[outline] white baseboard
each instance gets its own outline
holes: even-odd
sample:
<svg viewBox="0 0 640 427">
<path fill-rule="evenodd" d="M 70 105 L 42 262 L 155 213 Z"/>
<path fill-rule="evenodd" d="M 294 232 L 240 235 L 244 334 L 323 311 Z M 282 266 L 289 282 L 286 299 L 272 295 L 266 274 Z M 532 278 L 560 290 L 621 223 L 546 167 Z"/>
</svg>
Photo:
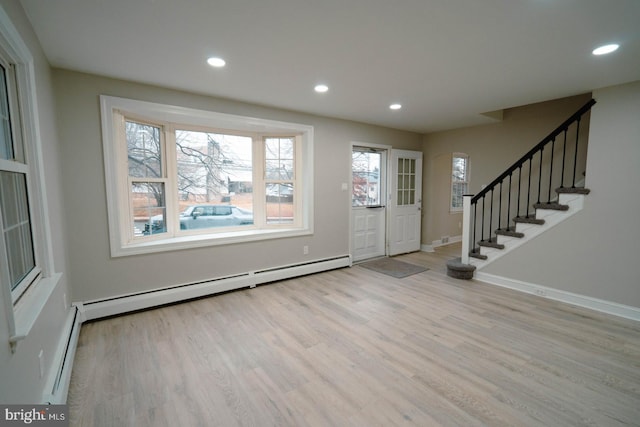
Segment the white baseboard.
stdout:
<svg viewBox="0 0 640 427">
<path fill-rule="evenodd" d="M 66 404 L 71 374 L 81 326 L 80 318 L 80 314 L 77 307 L 72 307 L 67 317 L 56 353 L 55 359 L 52 366 L 57 369 L 51 369 L 45 388 L 45 393 L 42 400 L 42 404 Z"/>
<path fill-rule="evenodd" d="M 459 236 L 455 236 L 449 237 L 448 241 L 444 242 L 440 239 L 438 240 L 434 240 L 431 245 L 421 245 L 421 251 L 428 252 L 434 252 L 435 247 L 445 246 L 450 244 L 457 243 L 462 241 L 462 235 L 457 235 Z"/>
<path fill-rule="evenodd" d="M 215 278 L 202 282 L 183 284 L 141 293 L 122 295 L 104 299 L 75 303 L 80 311 L 82 322 L 95 319 L 182 301 L 237 289 L 255 286 L 261 284 L 334 269 L 351 266 L 351 258 L 348 254 L 337 257 L 318 260 L 303 263 L 272 268 L 225 277 Z"/>
<path fill-rule="evenodd" d="M 526 282 L 476 271 L 475 278 L 480 281 L 494 285 L 503 287 L 570 304 L 594 310 L 600 312 L 637 321 L 640 321 L 640 308 L 626 305 L 573 293 Z"/>
</svg>

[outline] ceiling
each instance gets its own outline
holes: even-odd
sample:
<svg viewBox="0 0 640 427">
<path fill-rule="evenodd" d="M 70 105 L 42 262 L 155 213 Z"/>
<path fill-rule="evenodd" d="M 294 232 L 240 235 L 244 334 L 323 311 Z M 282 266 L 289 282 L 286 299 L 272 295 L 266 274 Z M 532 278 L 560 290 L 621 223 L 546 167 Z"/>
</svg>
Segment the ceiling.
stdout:
<svg viewBox="0 0 640 427">
<path fill-rule="evenodd" d="M 432 131 L 492 122 L 483 113 L 588 92 L 598 88 L 640 80 L 640 0 L 205 0 L 20 0 L 52 66 L 287 109 L 425 133 Z M 598 45 L 616 42 L 622 47 L 610 55 L 596 57 L 590 53 Z M 226 68 L 211 68 L 205 60 L 212 55 L 226 59 Z M 327 83 L 329 91 L 321 95 L 312 90 L 317 83 Z M 402 103 L 401 110 L 389 110 L 390 103 Z"/>
</svg>

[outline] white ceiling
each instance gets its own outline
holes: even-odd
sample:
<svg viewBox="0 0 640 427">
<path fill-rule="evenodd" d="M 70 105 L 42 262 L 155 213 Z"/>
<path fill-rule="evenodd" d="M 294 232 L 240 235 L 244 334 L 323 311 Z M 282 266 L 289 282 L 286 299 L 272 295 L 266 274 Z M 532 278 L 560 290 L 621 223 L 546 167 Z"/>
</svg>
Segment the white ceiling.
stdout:
<svg viewBox="0 0 640 427">
<path fill-rule="evenodd" d="M 277 107 L 415 131 L 424 132 L 490 122 L 480 113 L 588 92 L 601 87 L 640 80 L 640 0 L 53 0 L 20 0 L 52 66 Z M 590 53 L 595 46 L 613 42 L 622 44 L 620 50 L 608 56 L 596 57 Z M 208 56 L 222 56 L 228 63 L 224 69 L 215 69 L 205 64 Z M 326 94 L 316 94 L 312 88 L 320 81 L 331 87 Z M 404 106 L 396 112 L 387 107 L 395 101 Z"/>
</svg>

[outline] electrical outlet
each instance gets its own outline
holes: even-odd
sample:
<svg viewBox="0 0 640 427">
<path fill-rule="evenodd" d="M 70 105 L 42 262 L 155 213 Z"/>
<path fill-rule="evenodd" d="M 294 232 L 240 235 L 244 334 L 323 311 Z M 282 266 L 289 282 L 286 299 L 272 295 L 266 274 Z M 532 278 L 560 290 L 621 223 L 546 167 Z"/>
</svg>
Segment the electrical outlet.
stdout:
<svg viewBox="0 0 640 427">
<path fill-rule="evenodd" d="M 541 296 L 545 296 L 546 294 L 546 292 L 544 290 L 540 289 L 535 289 L 534 292 L 536 295 Z"/>
<path fill-rule="evenodd" d="M 441 242 L 444 244 L 449 242 L 449 236 L 442 236 L 441 238 Z"/>
<path fill-rule="evenodd" d="M 304 247 L 303 245 L 303 253 L 304 255 L 308 255 L 309 253 L 309 247 L 305 245 Z"/>
</svg>

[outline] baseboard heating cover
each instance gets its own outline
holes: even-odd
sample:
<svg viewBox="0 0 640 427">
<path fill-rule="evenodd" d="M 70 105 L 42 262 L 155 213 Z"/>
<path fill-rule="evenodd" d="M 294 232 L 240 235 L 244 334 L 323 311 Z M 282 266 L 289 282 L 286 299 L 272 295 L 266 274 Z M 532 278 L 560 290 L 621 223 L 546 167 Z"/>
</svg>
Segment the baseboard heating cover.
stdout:
<svg viewBox="0 0 640 427">
<path fill-rule="evenodd" d="M 45 388 L 46 391 L 42 400 L 42 404 L 66 404 L 72 369 L 78 340 L 81 327 L 80 316 L 80 312 L 76 306 L 72 306 L 64 326 L 64 332 L 61 338 L 56 354 L 56 358 L 52 366 L 57 367 L 57 369 L 52 369 Z"/>
<path fill-rule="evenodd" d="M 168 304 L 247 287 L 251 288 L 257 285 L 291 278 L 349 266 L 352 264 L 350 255 L 337 256 L 308 262 L 277 267 L 223 277 L 215 278 L 200 282 L 183 284 L 149 291 L 118 296 L 97 300 L 75 303 L 79 309 L 82 322 Z"/>
</svg>

